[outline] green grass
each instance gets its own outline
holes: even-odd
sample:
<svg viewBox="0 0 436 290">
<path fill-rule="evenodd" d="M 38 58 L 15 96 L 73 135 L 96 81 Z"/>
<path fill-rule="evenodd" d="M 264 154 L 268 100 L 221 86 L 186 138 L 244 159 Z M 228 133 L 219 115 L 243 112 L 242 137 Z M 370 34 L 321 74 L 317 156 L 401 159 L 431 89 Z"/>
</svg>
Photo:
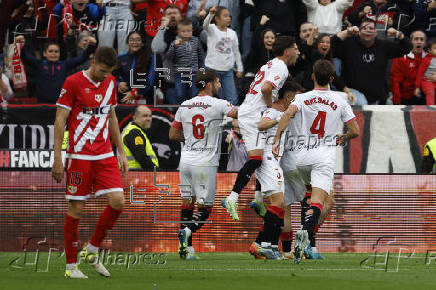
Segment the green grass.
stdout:
<svg viewBox="0 0 436 290">
<path fill-rule="evenodd" d="M 436 282 L 436 261 L 427 266 L 425 254 L 415 255 L 411 258 L 401 259 L 397 270 L 397 256 L 391 255 L 387 269 L 382 265 L 374 265 L 373 254 L 325 254 L 326 260 L 322 261 L 303 260 L 300 265 L 294 265 L 292 261 L 269 261 L 255 260 L 247 253 L 200 253 L 201 260 L 193 261 L 181 261 L 176 254 L 166 254 L 164 260 L 155 258 L 151 261 L 165 264 L 150 264 L 150 256 L 142 259 L 140 264 L 131 265 L 126 269 L 125 258 L 118 258 L 118 265 L 111 265 L 107 267 L 112 274 L 112 278 L 104 278 L 97 275 L 89 265 L 83 264 L 79 268 L 90 278 L 85 280 L 64 279 L 64 257 L 52 256 L 46 273 L 35 271 L 35 265 L 29 264 L 35 260 L 35 253 L 29 254 L 28 265 L 24 265 L 24 253 L 0 253 L 0 289 L 57 289 L 73 289 L 77 290 L 92 289 L 106 289 L 127 290 L 136 289 L 153 290 L 156 283 L 156 290 L 171 289 L 250 289 L 278 289 L 308 289 L 312 290 L 333 289 L 433 289 Z M 47 253 L 41 253 L 38 264 L 38 270 L 47 270 Z M 371 257 L 366 263 L 361 264 L 366 257 Z M 385 259 L 381 257 L 379 263 Z"/>
</svg>

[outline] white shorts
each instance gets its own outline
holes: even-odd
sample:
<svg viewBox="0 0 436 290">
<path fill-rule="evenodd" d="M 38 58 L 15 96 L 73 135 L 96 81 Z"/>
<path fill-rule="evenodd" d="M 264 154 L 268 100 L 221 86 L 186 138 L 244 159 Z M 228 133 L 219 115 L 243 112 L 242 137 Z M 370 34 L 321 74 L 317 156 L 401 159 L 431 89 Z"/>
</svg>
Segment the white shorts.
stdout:
<svg viewBox="0 0 436 290">
<path fill-rule="evenodd" d="M 256 177 L 259 181 L 261 185 L 261 191 L 264 196 L 269 196 L 276 193 L 284 192 L 283 173 L 278 161 L 271 155 L 265 156 L 264 154 L 263 158 L 262 165 L 255 170 Z"/>
<path fill-rule="evenodd" d="M 296 159 L 295 152 L 293 151 L 291 151 L 285 148 L 282 155 L 280 162 L 280 165 L 284 172 L 291 171 L 293 171 L 297 169 L 296 164 Z"/>
<path fill-rule="evenodd" d="M 238 122 L 241 134 L 246 147 L 247 151 L 250 151 L 258 149 L 264 149 L 265 145 L 265 132 L 259 132 L 258 128 L 258 124 L 261 119 L 263 112 L 258 112 L 246 111 L 239 109 L 238 114 Z"/>
<path fill-rule="evenodd" d="M 195 197 L 198 204 L 209 206 L 212 206 L 215 200 L 216 188 L 216 180 L 217 166 L 196 166 L 184 164 L 181 163 L 179 166 L 180 178 L 180 182 L 179 186 L 181 194 L 182 199 Z"/>
<path fill-rule="evenodd" d="M 306 187 L 302 177 L 297 169 L 293 170 L 287 171 L 284 172 L 284 183 L 285 187 L 284 196 L 286 206 L 293 204 L 293 203 L 302 201 L 305 195 L 306 191 Z"/>
<path fill-rule="evenodd" d="M 309 184 L 313 187 L 321 188 L 329 195 L 333 185 L 335 161 L 336 156 L 332 154 L 332 150 L 325 150 L 321 148 L 315 150 L 302 150 L 296 154 L 296 165 L 303 180 L 305 184 Z"/>
</svg>

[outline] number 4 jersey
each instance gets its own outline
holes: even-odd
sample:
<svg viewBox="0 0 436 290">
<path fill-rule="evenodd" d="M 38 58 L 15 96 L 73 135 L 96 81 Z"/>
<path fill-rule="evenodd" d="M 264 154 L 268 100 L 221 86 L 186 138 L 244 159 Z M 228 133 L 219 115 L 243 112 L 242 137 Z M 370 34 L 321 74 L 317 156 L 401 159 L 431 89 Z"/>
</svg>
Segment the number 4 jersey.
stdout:
<svg viewBox="0 0 436 290">
<path fill-rule="evenodd" d="M 109 136 L 109 115 L 111 108 L 116 106 L 116 79 L 111 75 L 100 83 L 96 83 L 87 75 L 85 71 L 81 71 L 74 74 L 66 79 L 56 105 L 71 111 L 67 121 L 69 133 L 69 140 L 67 150 L 67 157 L 74 159 L 91 160 L 98 160 L 114 156 Z"/>
<path fill-rule="evenodd" d="M 218 166 L 219 159 L 221 135 L 223 118 L 231 112 L 234 108 L 229 102 L 209 96 L 204 95 L 200 95 L 182 103 L 182 107 L 178 108 L 172 127 L 183 131 L 185 141 L 182 149 L 180 163 L 199 166 Z"/>
</svg>

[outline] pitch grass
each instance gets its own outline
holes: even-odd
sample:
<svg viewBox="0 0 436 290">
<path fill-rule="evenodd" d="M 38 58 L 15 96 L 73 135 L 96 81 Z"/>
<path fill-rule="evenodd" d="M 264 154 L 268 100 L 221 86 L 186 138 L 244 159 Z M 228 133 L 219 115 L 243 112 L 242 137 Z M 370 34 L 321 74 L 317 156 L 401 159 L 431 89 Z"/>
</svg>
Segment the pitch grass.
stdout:
<svg viewBox="0 0 436 290">
<path fill-rule="evenodd" d="M 28 254 L 27 266 L 23 264 L 24 253 L 0 253 L 0 289 L 32 289 L 57 290 L 68 289 L 81 290 L 88 289 L 121 290 L 142 289 L 146 290 L 181 289 L 226 289 L 266 289 L 270 290 L 293 289 L 302 290 L 349 289 L 436 289 L 436 261 L 430 259 L 431 264 L 425 265 L 429 260 L 425 254 L 416 254 L 409 258 L 401 258 L 398 266 L 398 255 L 391 254 L 386 268 L 385 256 L 378 257 L 374 265 L 374 254 L 325 254 L 326 260 L 322 261 L 303 260 L 298 266 L 289 260 L 279 261 L 269 261 L 255 260 L 247 253 L 203 253 L 200 260 L 192 261 L 180 260 L 176 253 L 165 254 L 165 264 L 155 265 L 143 263 L 132 265 L 127 270 L 125 264 L 109 265 L 108 268 L 112 274 L 111 279 L 98 276 L 89 265 L 83 264 L 79 268 L 90 278 L 85 280 L 68 279 L 64 278 L 64 257 L 51 257 L 47 272 L 37 272 L 32 264 L 35 260 L 35 253 Z M 41 253 L 37 266 L 39 271 L 47 270 L 47 253 Z"/>
</svg>

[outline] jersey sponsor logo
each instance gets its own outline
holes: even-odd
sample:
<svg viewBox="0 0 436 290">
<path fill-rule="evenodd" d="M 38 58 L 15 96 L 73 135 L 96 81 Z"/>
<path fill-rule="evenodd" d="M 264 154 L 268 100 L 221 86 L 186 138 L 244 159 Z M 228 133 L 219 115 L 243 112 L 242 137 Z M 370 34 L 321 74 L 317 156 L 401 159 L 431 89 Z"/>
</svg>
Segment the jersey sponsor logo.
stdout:
<svg viewBox="0 0 436 290">
<path fill-rule="evenodd" d="M 107 106 L 95 107 L 83 107 L 82 112 L 84 113 L 82 114 L 93 115 L 97 115 L 102 114 L 104 115 L 109 114 L 110 108 L 111 106 L 109 105 L 105 105 Z"/>
<path fill-rule="evenodd" d="M 101 102 L 103 97 L 102 96 L 101 94 L 97 94 L 95 95 L 95 99 L 99 104 Z"/>
<path fill-rule="evenodd" d="M 135 143 L 135 145 L 143 145 L 144 143 L 143 139 L 141 138 L 143 137 L 137 136 L 134 141 Z"/>
</svg>

